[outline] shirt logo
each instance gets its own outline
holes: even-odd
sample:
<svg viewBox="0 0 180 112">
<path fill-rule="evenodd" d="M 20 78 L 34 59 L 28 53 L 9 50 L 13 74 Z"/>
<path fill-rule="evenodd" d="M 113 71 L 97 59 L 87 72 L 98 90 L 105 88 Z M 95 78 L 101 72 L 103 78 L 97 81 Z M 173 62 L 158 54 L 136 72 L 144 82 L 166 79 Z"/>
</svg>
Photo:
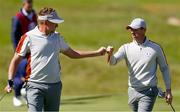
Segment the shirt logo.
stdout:
<svg viewBox="0 0 180 112">
<path fill-rule="evenodd" d="M 147 52 L 146 55 L 148 57 L 149 57 L 153 54 Z"/>
</svg>

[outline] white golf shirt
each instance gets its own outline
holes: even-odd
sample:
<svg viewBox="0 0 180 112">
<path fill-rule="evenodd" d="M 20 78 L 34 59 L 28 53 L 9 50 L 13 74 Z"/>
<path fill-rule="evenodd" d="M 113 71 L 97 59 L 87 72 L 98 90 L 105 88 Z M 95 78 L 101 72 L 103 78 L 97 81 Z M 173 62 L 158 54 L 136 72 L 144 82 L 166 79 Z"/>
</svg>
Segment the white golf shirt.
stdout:
<svg viewBox="0 0 180 112">
<path fill-rule="evenodd" d="M 114 65 L 118 62 L 123 59 L 125 59 L 128 69 L 129 79 L 128 83 L 129 87 L 131 87 L 137 90 L 142 90 L 148 87 L 158 86 L 157 85 L 157 79 L 156 75 L 157 67 L 158 64 L 162 73 L 166 88 L 166 89 L 170 89 L 171 85 L 170 78 L 169 70 L 165 56 L 160 46 L 157 44 L 147 39 L 146 39 L 144 43 L 143 44 L 139 44 L 135 41 L 122 45 L 116 53 L 111 57 L 110 61 L 110 65 Z"/>
<path fill-rule="evenodd" d="M 21 56 L 26 56 L 26 57 L 28 60 L 28 64 L 26 70 L 27 73 L 26 80 L 34 82 L 47 83 L 55 83 L 60 81 L 60 72 L 59 53 L 62 51 L 64 51 L 68 49 L 70 47 L 64 42 L 63 38 L 57 33 L 58 32 L 52 33 L 47 36 L 43 33 L 39 31 L 38 27 L 35 27 L 34 29 L 28 32 L 24 35 L 22 36 L 20 41 L 16 50 L 16 53 Z"/>
</svg>

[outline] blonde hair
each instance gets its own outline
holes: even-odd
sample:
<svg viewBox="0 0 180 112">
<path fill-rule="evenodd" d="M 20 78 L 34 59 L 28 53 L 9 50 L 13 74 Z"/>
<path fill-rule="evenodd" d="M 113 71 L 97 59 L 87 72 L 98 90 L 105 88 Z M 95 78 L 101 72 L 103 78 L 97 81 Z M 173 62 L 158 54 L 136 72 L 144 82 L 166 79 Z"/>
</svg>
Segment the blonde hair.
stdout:
<svg viewBox="0 0 180 112">
<path fill-rule="evenodd" d="M 55 9 L 47 7 L 42 8 L 38 13 L 38 16 L 43 16 L 51 14 L 53 12 L 55 12 Z M 45 20 L 38 20 L 38 24 L 43 24 Z"/>
<path fill-rule="evenodd" d="M 56 11 L 54 10 L 56 9 L 45 7 L 43 8 L 39 11 L 38 15 L 43 16 L 51 14 L 51 13 Z"/>
</svg>

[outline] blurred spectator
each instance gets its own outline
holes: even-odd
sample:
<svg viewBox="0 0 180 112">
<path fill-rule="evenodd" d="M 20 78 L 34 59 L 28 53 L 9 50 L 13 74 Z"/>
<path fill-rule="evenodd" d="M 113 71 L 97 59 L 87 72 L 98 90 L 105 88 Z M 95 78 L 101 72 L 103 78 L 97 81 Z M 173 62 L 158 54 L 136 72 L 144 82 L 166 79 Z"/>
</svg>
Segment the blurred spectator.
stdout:
<svg viewBox="0 0 180 112">
<path fill-rule="evenodd" d="M 33 0 L 23 0 L 23 4 L 22 7 L 19 12 L 18 11 L 14 17 L 13 16 L 12 23 L 12 30 L 11 35 L 12 41 L 14 48 L 15 50 L 21 37 L 24 34 L 28 31 L 34 28 L 37 24 L 37 16 L 34 10 L 33 9 Z M 24 83 L 24 78 L 26 74 L 27 59 L 26 61 L 25 57 L 19 64 L 17 70 L 16 75 L 15 73 L 14 84 L 14 90 L 15 94 L 13 98 L 13 102 L 14 106 L 21 106 L 22 104 L 21 90 Z"/>
</svg>

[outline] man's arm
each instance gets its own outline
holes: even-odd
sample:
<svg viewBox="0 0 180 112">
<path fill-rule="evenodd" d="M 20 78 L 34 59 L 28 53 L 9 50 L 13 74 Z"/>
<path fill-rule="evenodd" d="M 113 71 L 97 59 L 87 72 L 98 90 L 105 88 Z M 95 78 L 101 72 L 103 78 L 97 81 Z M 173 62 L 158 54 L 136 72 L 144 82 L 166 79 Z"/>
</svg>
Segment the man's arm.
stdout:
<svg viewBox="0 0 180 112">
<path fill-rule="evenodd" d="M 10 63 L 8 73 L 8 84 L 5 88 L 5 91 L 9 93 L 10 92 L 12 91 L 13 81 L 14 76 L 18 66 L 19 62 L 21 61 L 22 57 L 20 56 L 16 53 L 15 53 Z"/>
<path fill-rule="evenodd" d="M 171 91 L 171 80 L 170 76 L 169 69 L 166 58 L 165 59 L 165 54 L 164 54 L 162 49 L 160 48 L 158 52 L 158 57 L 157 61 L 160 67 L 160 69 L 162 73 L 164 81 L 166 88 L 166 97 L 165 95 L 166 101 L 169 105 L 170 104 L 172 103 L 172 99 L 173 97 Z"/>
<path fill-rule="evenodd" d="M 107 60 L 107 62 L 111 64 L 112 62 L 112 57 L 114 49 L 112 46 L 108 46 L 106 50 L 108 55 Z M 115 60 L 114 59 L 114 61 L 115 61 Z"/>
<path fill-rule="evenodd" d="M 115 65 L 121 60 L 125 57 L 125 53 L 124 46 L 121 46 L 118 51 L 114 54 L 113 55 L 114 48 L 112 46 L 108 46 L 107 49 L 108 56 L 107 61 L 110 65 Z"/>
<path fill-rule="evenodd" d="M 98 50 L 94 51 L 84 51 L 74 50 L 70 48 L 69 48 L 61 53 L 63 53 L 63 54 L 71 58 L 77 59 L 78 58 L 93 57 L 105 55 L 106 51 L 106 48 L 104 47 L 99 48 Z"/>
</svg>

